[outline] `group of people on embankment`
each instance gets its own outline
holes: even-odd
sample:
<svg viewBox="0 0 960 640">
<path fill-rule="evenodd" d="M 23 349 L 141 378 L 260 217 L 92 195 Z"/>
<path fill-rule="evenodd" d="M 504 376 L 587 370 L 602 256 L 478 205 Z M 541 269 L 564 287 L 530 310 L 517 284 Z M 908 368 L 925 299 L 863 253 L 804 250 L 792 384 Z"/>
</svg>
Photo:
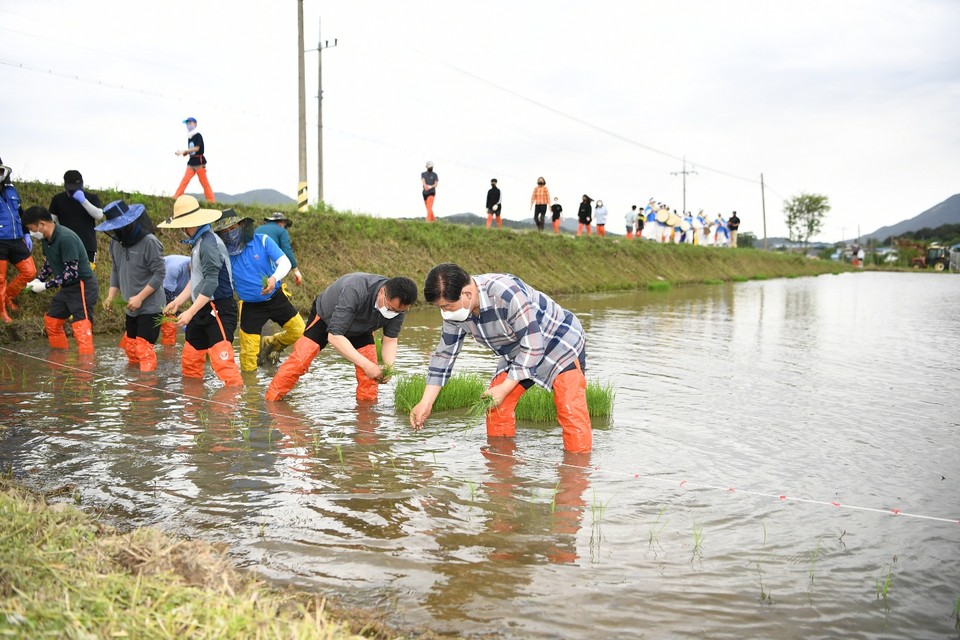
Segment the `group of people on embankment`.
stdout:
<svg viewBox="0 0 960 640">
<path fill-rule="evenodd" d="M 191 255 L 166 255 L 143 205 L 118 200 L 101 207 L 93 193 L 85 192 L 78 172 L 66 172 L 64 191 L 54 199 L 72 201 L 86 213 L 80 232 L 94 234 L 90 248 L 70 225 L 78 220 L 38 204 L 23 210 L 8 167 L 0 165 L 4 180 L 1 229 L 12 237 L 0 240 L 4 255 L 17 266 L 18 274 L 8 288 L 4 277 L 5 322 L 24 286 L 38 294 L 53 293 L 43 321 L 50 349 L 70 349 L 65 326 L 69 321 L 80 355 L 94 355 L 93 329 L 94 305 L 122 308 L 126 323 L 118 341 L 131 366 L 148 375 L 157 369 L 156 342 L 176 348 L 178 328 L 185 333 L 180 354 L 182 377 L 203 382 L 207 359 L 216 377 L 227 387 L 247 384 L 242 373 L 268 365 L 290 346 L 264 394 L 267 401 L 282 401 L 328 343 L 355 368 L 357 402 L 376 401 L 379 387 L 391 377 L 405 315 L 418 296 L 417 286 L 409 276 L 345 273 L 317 295 L 305 320 L 291 303 L 286 281 L 303 282 L 293 256 L 281 248 L 291 221 L 277 213 L 258 227 L 252 218 L 202 205 L 191 195 L 178 196 L 168 217 L 156 224 L 156 229 L 177 229 Z M 428 365 L 426 391 L 409 416 L 413 429 L 422 428 L 443 385 L 447 382 L 467 334 L 500 356 L 487 393 L 491 398 L 486 420 L 489 437 L 515 436 L 514 406 L 525 391 L 535 384 L 553 392 L 565 450 L 579 454 L 592 450 L 592 430 L 586 402 L 586 342 L 583 327 L 575 315 L 512 274 L 470 274 L 455 263 L 442 263 L 429 270 L 422 295 L 444 317 L 438 345 Z M 110 262 L 109 288 L 102 300 L 95 274 L 97 232 L 108 235 Z M 44 263 L 38 271 L 33 261 L 33 242 L 41 247 Z M 268 319 L 281 326 L 272 336 L 260 335 Z M 383 332 L 379 357 L 374 333 Z M 239 332 L 239 355 L 234 350 L 234 335 Z"/>
<path fill-rule="evenodd" d="M 634 205 L 623 215 L 627 239 L 643 238 L 662 243 L 683 243 L 709 246 L 736 247 L 740 220 L 735 211 L 726 219 L 720 212 L 712 221 L 701 209 L 697 214 L 686 211 L 680 215 L 665 204 L 651 198 L 643 210 Z M 544 232 L 546 225 L 546 216 L 549 207 L 553 234 L 559 234 L 564 211 L 558 197 L 551 197 L 545 177 L 539 176 L 530 198 L 530 206 L 537 231 Z M 609 211 L 602 201 L 583 194 L 577 210 L 577 236 L 591 235 L 595 224 L 597 236 L 605 237 Z M 422 192 L 426 208 L 426 220 L 433 223 L 436 219 L 433 206 L 440 181 L 432 161 L 428 161 L 421 177 Z M 497 228 L 502 228 L 503 201 L 497 178 L 492 178 L 486 197 L 485 205 L 487 216 L 486 227 L 491 228 L 495 220 Z"/>
</svg>

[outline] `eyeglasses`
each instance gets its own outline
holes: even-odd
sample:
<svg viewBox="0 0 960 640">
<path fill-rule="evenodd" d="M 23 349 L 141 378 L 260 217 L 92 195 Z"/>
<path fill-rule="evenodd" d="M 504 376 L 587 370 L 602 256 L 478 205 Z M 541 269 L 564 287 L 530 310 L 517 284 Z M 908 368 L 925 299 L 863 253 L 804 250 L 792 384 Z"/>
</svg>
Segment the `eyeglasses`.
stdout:
<svg viewBox="0 0 960 640">
<path fill-rule="evenodd" d="M 389 300 L 386 295 L 385 291 L 382 291 L 383 297 L 383 306 L 388 310 L 395 313 L 403 313 L 409 309 L 409 306 L 406 308 L 395 308 L 390 305 Z M 400 305 L 402 307 L 405 305 Z"/>
</svg>

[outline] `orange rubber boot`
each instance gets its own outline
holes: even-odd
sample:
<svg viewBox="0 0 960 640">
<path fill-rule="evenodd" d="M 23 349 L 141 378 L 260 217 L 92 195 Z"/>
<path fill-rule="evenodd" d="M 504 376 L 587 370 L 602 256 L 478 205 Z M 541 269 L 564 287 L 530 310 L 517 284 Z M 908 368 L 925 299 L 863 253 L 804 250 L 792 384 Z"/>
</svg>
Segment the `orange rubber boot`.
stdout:
<svg viewBox="0 0 960 640">
<path fill-rule="evenodd" d="M 33 258 L 31 257 L 15 264 L 18 274 L 9 284 L 6 289 L 6 306 L 14 311 L 19 308 L 14 301 L 24 288 L 26 284 L 35 278 L 37 273 L 35 264 Z"/>
<path fill-rule="evenodd" d="M 564 450 L 573 453 L 589 453 L 592 448 L 592 428 L 586 400 L 586 382 L 578 363 L 577 368 L 558 375 L 554 381 L 553 389 L 554 403 L 557 411 L 558 421 L 561 425 L 563 434 Z"/>
<path fill-rule="evenodd" d="M 68 349 L 69 347 L 64 330 L 66 319 L 54 318 L 45 314 L 44 319 L 45 328 L 47 333 L 49 346 L 55 349 Z"/>
<path fill-rule="evenodd" d="M 145 372 L 155 371 L 157 367 L 157 356 L 153 345 L 142 337 L 138 337 L 135 341 L 135 348 L 139 359 L 140 371 Z"/>
<path fill-rule="evenodd" d="M 135 340 L 130 338 L 124 333 L 119 343 L 119 345 L 125 352 L 128 358 L 128 363 L 131 365 L 139 364 L 139 358 Z"/>
<path fill-rule="evenodd" d="M 355 365 L 355 373 L 357 381 L 356 398 L 359 401 L 376 401 L 378 397 L 378 389 L 379 385 L 376 380 L 368 377 L 361 367 Z M 361 355 L 372 362 L 377 363 L 376 345 L 367 345 L 357 350 Z"/>
<path fill-rule="evenodd" d="M 176 333 L 177 329 L 175 323 L 166 322 L 161 325 L 161 346 L 176 346 Z"/>
<path fill-rule="evenodd" d="M 198 350 L 188 342 L 184 342 L 184 346 L 181 355 L 181 363 L 182 375 L 186 378 L 203 379 L 204 375 L 204 367 L 206 358 L 207 350 Z"/>
<path fill-rule="evenodd" d="M 6 279 L 8 267 L 8 262 L 5 260 L 0 260 L 0 320 L 6 323 L 12 323 L 12 318 L 7 314 L 6 295 L 7 283 Z"/>
<path fill-rule="evenodd" d="M 516 430 L 515 408 L 521 396 L 525 393 L 526 389 L 519 384 L 507 396 L 499 406 L 489 411 L 486 416 L 486 428 L 488 437 L 514 437 Z M 495 386 L 507 378 L 507 372 L 501 372 L 490 383 L 490 387 Z"/>
<path fill-rule="evenodd" d="M 301 376 L 306 373 L 312 361 L 320 351 L 319 345 L 308 337 L 300 337 L 294 345 L 292 352 L 279 368 L 269 386 L 265 399 L 269 401 L 277 401 L 283 399 L 295 385 Z"/>
<path fill-rule="evenodd" d="M 78 353 L 85 355 L 94 355 L 94 344 L 92 334 L 92 323 L 88 320 L 80 320 L 72 323 L 73 332 L 78 345 Z"/>
<path fill-rule="evenodd" d="M 243 382 L 236 360 L 232 344 L 224 340 L 210 347 L 209 354 L 212 367 L 218 378 L 224 382 L 226 386 L 241 386 Z"/>
</svg>

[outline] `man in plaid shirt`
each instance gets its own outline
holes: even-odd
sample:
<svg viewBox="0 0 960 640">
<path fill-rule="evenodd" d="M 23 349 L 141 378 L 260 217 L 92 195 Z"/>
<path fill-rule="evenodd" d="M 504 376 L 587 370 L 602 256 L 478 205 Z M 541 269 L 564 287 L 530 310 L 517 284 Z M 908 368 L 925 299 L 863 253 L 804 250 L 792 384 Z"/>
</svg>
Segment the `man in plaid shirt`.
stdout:
<svg viewBox="0 0 960 640">
<path fill-rule="evenodd" d="M 421 429 L 442 387 L 449 378 L 467 333 L 500 356 L 495 375 L 486 393 L 494 398 L 495 408 L 487 413 L 487 437 L 514 437 L 516 428 L 514 410 L 519 399 L 527 389 L 536 384 L 552 392 L 563 434 L 564 450 L 576 453 L 590 452 L 592 445 L 592 430 L 586 402 L 585 361 L 585 339 L 582 325 L 573 313 L 562 308 L 549 297 L 510 274 L 490 274 L 470 276 L 458 265 L 446 263 L 435 266 L 429 273 L 424 284 L 424 295 L 427 302 L 438 307 L 444 319 L 440 342 L 430 361 L 424 396 L 411 412 L 410 421 L 415 430 Z"/>
</svg>

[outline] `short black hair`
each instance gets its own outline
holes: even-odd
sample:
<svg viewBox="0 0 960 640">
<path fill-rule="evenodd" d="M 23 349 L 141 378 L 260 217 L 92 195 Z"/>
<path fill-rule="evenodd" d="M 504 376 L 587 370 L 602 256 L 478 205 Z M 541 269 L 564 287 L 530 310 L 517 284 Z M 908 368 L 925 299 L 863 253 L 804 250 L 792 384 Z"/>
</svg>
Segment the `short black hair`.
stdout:
<svg viewBox="0 0 960 640">
<path fill-rule="evenodd" d="M 426 278 L 423 291 L 426 302 L 432 304 L 442 297 L 445 302 L 454 302 L 460 298 L 463 288 L 469 284 L 471 280 L 470 275 L 459 266 L 453 263 L 442 263 L 431 269 Z"/>
<path fill-rule="evenodd" d="M 31 206 L 23 214 L 21 221 L 24 226 L 37 223 L 41 221 L 52 222 L 53 220 L 52 214 L 45 207 L 39 206 Z"/>
<path fill-rule="evenodd" d="M 399 276 L 388 279 L 384 284 L 386 295 L 388 299 L 399 298 L 400 305 L 413 305 L 417 300 L 417 288 L 415 283 L 412 279 L 402 276 Z"/>
</svg>

